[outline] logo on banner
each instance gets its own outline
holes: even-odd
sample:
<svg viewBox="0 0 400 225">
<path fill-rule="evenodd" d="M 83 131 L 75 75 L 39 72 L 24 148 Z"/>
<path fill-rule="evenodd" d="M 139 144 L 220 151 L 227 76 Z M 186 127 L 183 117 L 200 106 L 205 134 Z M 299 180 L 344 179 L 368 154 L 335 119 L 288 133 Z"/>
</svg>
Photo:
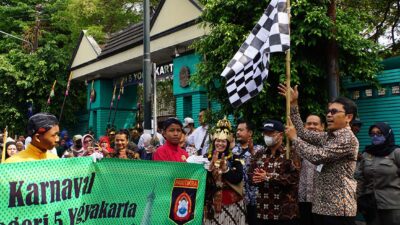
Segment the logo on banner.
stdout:
<svg viewBox="0 0 400 225">
<path fill-rule="evenodd" d="M 175 179 L 173 188 L 172 192 L 170 210 L 169 218 L 177 224 L 182 225 L 194 219 L 194 214 L 196 195 L 198 187 L 198 180 L 186 179 Z"/>
</svg>

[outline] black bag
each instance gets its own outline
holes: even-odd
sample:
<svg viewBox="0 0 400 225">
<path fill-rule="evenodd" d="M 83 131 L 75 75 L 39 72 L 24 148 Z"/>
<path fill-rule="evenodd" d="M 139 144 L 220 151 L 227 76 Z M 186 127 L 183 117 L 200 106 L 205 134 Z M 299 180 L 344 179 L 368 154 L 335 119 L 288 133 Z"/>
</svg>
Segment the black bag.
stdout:
<svg viewBox="0 0 400 225">
<path fill-rule="evenodd" d="M 371 194 L 366 194 L 359 197 L 357 200 L 358 211 L 363 215 L 366 221 L 371 221 L 375 218 L 377 209 L 377 205 L 374 193 L 369 193 Z"/>
</svg>

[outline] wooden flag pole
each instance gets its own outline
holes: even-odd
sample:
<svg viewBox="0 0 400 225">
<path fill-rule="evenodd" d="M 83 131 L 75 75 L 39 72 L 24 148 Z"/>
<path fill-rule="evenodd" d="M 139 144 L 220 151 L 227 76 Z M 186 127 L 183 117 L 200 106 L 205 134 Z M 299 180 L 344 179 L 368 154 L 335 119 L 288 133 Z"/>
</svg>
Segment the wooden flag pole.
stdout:
<svg viewBox="0 0 400 225">
<path fill-rule="evenodd" d="M 54 95 L 55 86 L 57 82 L 57 80 L 55 80 L 52 86 L 48 99 L 47 104 L 50 105 L 51 103 L 51 98 L 55 96 Z"/>
<path fill-rule="evenodd" d="M 291 69 L 290 65 L 291 61 L 290 47 L 286 52 L 286 86 L 287 90 L 286 95 L 286 124 L 290 126 L 290 102 L 291 94 L 290 90 L 291 86 Z M 289 159 L 290 157 L 291 148 L 290 141 L 291 140 L 287 139 L 286 146 L 286 159 Z M 290 5 L 290 0 L 287 0 L 287 10 L 289 25 L 289 38 L 290 36 L 290 22 L 291 18 Z"/>
<path fill-rule="evenodd" d="M 107 127 L 110 128 L 111 128 L 111 124 L 110 122 L 111 118 L 111 114 L 114 101 L 115 101 L 115 96 L 117 83 L 116 81 L 114 85 L 113 94 L 110 102 L 110 106 L 108 120 Z"/>
<path fill-rule="evenodd" d="M 90 126 L 91 114 L 91 110 L 92 102 L 95 100 L 93 99 L 95 96 L 94 97 L 92 93 L 94 90 L 94 80 L 92 80 L 91 84 L 90 95 L 90 99 L 89 108 L 88 113 L 89 111 L 89 116 L 87 129 L 89 132 Z"/>
<path fill-rule="evenodd" d="M 65 106 L 66 99 L 69 94 L 70 82 L 72 77 L 72 73 L 71 71 L 68 79 L 68 81 L 66 91 L 64 97 L 63 103 L 62 104 L 60 113 L 59 118 L 59 124 L 61 124 L 62 117 L 63 113 L 64 106 Z"/>
<path fill-rule="evenodd" d="M 5 160 L 6 147 L 7 135 L 8 137 L 7 125 L 5 129 L 4 128 L 3 141 L 3 146 L 2 153 L 1 162 L 2 164 Z"/>
<path fill-rule="evenodd" d="M 124 89 L 123 84 L 124 86 L 124 80 L 122 79 L 120 83 L 120 87 L 118 96 L 115 108 L 114 109 L 114 115 L 112 123 L 112 128 L 114 125 L 117 113 L 118 107 L 119 102 L 122 94 L 123 94 Z"/>
</svg>

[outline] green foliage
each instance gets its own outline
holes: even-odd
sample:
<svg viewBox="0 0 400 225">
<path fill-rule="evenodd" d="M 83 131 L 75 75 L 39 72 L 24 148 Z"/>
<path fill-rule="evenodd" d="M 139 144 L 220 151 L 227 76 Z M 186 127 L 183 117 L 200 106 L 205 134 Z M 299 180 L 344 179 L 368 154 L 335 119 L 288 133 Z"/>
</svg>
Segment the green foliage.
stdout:
<svg viewBox="0 0 400 225">
<path fill-rule="evenodd" d="M 11 134 L 24 134 L 28 116 L 28 106 L 33 102 L 33 112 L 46 111 L 59 116 L 63 102 L 69 74 L 70 61 L 81 30 L 86 29 L 103 43 L 106 36 L 110 34 L 140 20 L 140 13 L 135 7 L 138 1 L 115 0 L 111 1 L 105 0 L 84 1 L 70 0 L 50 0 L 46 1 L 34 0 L 9 0 L 0 2 L 0 30 L 24 39 L 32 43 L 36 40 L 37 35 L 38 49 L 30 54 L 31 47 L 28 43 L 0 34 L 0 77 L 1 81 L 0 88 L 0 113 L 1 117 L 0 124 L 1 129 L 8 125 Z M 77 114 L 86 108 L 86 88 L 82 82 L 72 82 L 68 97 L 65 105 L 61 124 L 62 128 L 70 128 L 75 126 L 77 122 Z M 55 95 L 51 100 L 51 105 L 46 104 L 52 85 L 56 79 Z M 41 10 L 36 12 L 36 5 L 42 4 Z M 35 28 L 38 24 L 39 29 L 36 36 Z"/>
<path fill-rule="evenodd" d="M 379 54 L 380 46 L 365 38 L 362 33 L 366 26 L 368 15 L 357 8 L 337 8 L 337 19 L 335 24 L 327 15 L 329 1 L 324 2 L 313 0 L 299 0 L 292 2 L 291 39 L 291 68 L 292 84 L 299 84 L 301 107 L 303 115 L 311 113 L 323 115 L 328 100 L 327 71 L 327 51 L 326 47 L 329 40 L 335 39 L 339 47 L 339 65 L 341 77 L 349 76 L 353 79 L 374 82 L 376 74 L 379 70 Z M 226 80 L 219 75 L 231 59 L 256 23 L 267 6 L 268 1 L 242 0 L 202 0 L 205 7 L 202 17 L 203 25 L 211 27 L 211 33 L 195 43 L 193 48 L 205 58 L 199 66 L 197 76 L 193 76 L 193 81 L 205 87 L 209 94 L 209 99 L 216 100 L 221 103 L 222 109 L 217 116 L 232 114 L 236 118 L 243 117 L 258 125 L 265 119 L 270 118 L 285 120 L 285 99 L 277 94 L 277 85 L 285 80 L 285 53 L 273 53 L 271 57 L 269 76 L 261 93 L 237 109 L 232 108 L 228 100 L 225 86 Z"/>
</svg>

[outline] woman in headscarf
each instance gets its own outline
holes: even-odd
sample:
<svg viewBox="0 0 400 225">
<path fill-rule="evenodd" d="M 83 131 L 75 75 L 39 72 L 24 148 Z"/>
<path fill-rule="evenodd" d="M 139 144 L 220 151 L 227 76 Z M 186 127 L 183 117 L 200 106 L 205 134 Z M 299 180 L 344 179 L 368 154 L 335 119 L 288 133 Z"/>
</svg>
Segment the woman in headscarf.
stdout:
<svg viewBox="0 0 400 225">
<path fill-rule="evenodd" d="M 243 192 L 242 179 L 243 181 L 243 170 L 241 162 L 237 160 L 233 160 L 231 150 L 234 145 L 234 140 L 232 135 L 230 122 L 226 119 L 218 121 L 213 137 L 213 141 L 208 156 L 209 161 L 206 190 L 205 223 L 207 225 L 221 224 L 228 225 L 238 225 L 245 224 L 245 210 L 242 198 Z"/>
<path fill-rule="evenodd" d="M 371 139 L 371 145 L 366 146 L 360 165 L 359 170 L 360 177 L 358 183 L 358 206 L 359 210 L 364 216 L 368 225 L 395 225 L 399 224 L 400 218 L 400 147 L 395 144 L 395 140 L 392 128 L 386 123 L 379 122 L 372 125 L 369 129 L 369 135 Z"/>
<path fill-rule="evenodd" d="M 110 142 L 108 136 L 104 136 L 99 139 L 99 144 L 102 149 L 102 151 L 105 156 L 109 154 L 110 153 L 114 153 L 114 149 L 112 147 L 111 149 Z"/>
<path fill-rule="evenodd" d="M 64 147 L 64 151 L 65 150 L 69 148 L 73 145 L 73 140 L 69 137 L 68 132 L 68 131 L 64 129 L 60 133 L 60 140 L 64 140 L 65 141 L 62 147 Z"/>
<path fill-rule="evenodd" d="M 82 145 L 84 153 L 84 156 L 91 156 L 94 158 L 98 159 L 102 159 L 104 155 L 103 156 L 102 148 L 99 147 L 101 146 L 96 145 L 95 141 L 92 135 L 88 134 L 87 134 L 83 136 L 82 141 Z"/>
</svg>

